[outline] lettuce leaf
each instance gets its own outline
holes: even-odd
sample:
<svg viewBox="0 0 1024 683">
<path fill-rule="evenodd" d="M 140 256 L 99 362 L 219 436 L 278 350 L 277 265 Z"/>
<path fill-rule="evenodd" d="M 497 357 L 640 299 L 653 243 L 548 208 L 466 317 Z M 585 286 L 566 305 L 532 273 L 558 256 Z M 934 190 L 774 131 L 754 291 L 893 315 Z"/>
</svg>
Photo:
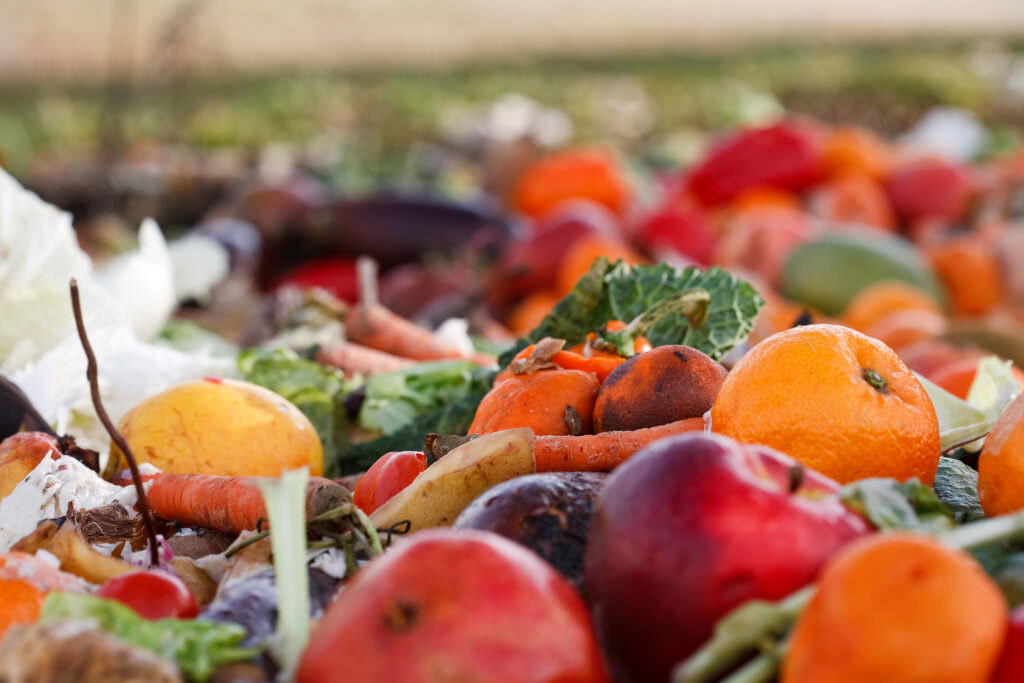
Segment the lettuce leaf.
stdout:
<svg viewBox="0 0 1024 683">
<path fill-rule="evenodd" d="M 1010 361 L 1003 361 L 994 356 L 988 356 L 980 361 L 966 401 L 951 394 L 919 374 L 915 374 L 932 401 L 938 417 L 942 450 L 946 454 L 960 445 L 970 452 L 980 452 L 984 437 L 991 429 L 1006 407 L 1020 392 L 1021 388 L 1012 373 Z"/>
<path fill-rule="evenodd" d="M 47 596 L 40 614 L 40 622 L 74 619 L 88 619 L 96 622 L 99 628 L 127 643 L 153 652 L 176 663 L 189 680 L 207 681 L 221 665 L 250 660 L 259 653 L 259 649 L 238 647 L 246 635 L 245 629 L 237 624 L 221 623 L 195 619 L 187 620 L 175 619 L 147 620 L 130 608 L 118 602 L 84 594 L 53 592 Z"/>
<path fill-rule="evenodd" d="M 522 348 L 547 336 L 564 339 L 570 346 L 583 342 L 587 334 L 601 328 L 610 320 L 631 321 L 666 299 L 678 297 L 688 290 L 703 289 L 711 296 L 706 319 L 698 326 L 679 313 L 664 316 L 644 334 L 653 345 L 684 344 L 698 349 L 717 360 L 748 336 L 764 302 L 753 286 L 725 270 L 715 267 L 704 270 L 694 267 L 680 269 L 665 263 L 647 266 L 631 266 L 621 261 L 611 264 L 599 258 L 571 291 L 533 331 L 500 357 L 499 364 L 505 367 Z"/>
<path fill-rule="evenodd" d="M 401 450 L 423 450 L 425 437 L 430 433 L 447 434 L 465 434 L 471 424 L 477 408 L 487 391 L 483 389 L 444 406 L 437 410 L 417 417 L 398 430 L 373 441 L 350 445 L 339 465 L 343 474 L 348 474 L 366 470 L 384 453 Z"/>
<path fill-rule="evenodd" d="M 935 532 L 948 530 L 954 526 L 954 515 L 933 490 L 914 478 L 902 483 L 890 478 L 869 478 L 852 482 L 841 489 L 841 498 L 846 505 L 866 517 L 876 528 L 881 530 L 902 529 L 925 532 Z"/>
<path fill-rule="evenodd" d="M 348 388 L 342 374 L 338 370 L 301 357 L 291 349 L 248 349 L 238 355 L 238 368 L 245 380 L 267 388 L 284 397 L 302 411 L 314 426 L 323 446 L 325 477 L 339 476 L 341 472 L 339 464 L 347 446 L 348 426 L 343 400 Z"/>
<path fill-rule="evenodd" d="M 417 417 L 440 409 L 470 395 L 490 388 L 495 372 L 468 361 L 439 361 L 418 364 L 405 369 L 375 374 L 368 379 L 365 386 L 366 396 L 359 413 L 359 424 L 366 429 L 387 435 L 395 433 L 410 423 Z"/>
</svg>

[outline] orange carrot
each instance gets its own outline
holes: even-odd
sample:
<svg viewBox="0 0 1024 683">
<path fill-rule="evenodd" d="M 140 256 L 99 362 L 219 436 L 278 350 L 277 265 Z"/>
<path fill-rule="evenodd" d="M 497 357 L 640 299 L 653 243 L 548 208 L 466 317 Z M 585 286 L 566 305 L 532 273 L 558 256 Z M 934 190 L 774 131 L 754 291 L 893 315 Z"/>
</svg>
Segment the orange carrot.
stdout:
<svg viewBox="0 0 1024 683">
<path fill-rule="evenodd" d="M 212 529 L 231 534 L 237 534 L 244 530 L 252 530 L 266 523 L 266 512 L 262 495 L 256 483 L 260 478 L 250 477 L 161 473 L 152 477 L 148 485 L 147 496 L 150 508 L 157 517 L 192 527 Z M 321 477 L 311 477 L 307 485 L 306 511 L 308 519 L 352 500 L 350 494 L 342 485 Z"/>
<path fill-rule="evenodd" d="M 487 354 L 474 353 L 469 356 L 464 355 L 461 350 L 445 343 L 437 338 L 432 332 L 405 319 L 380 305 L 368 305 L 360 304 L 351 308 L 346 317 L 346 334 L 351 341 L 381 351 L 406 358 L 418 360 L 470 359 L 481 365 L 495 365 L 495 357 Z"/>
<path fill-rule="evenodd" d="M 357 273 L 359 280 L 360 302 L 349 309 L 345 318 L 346 334 L 349 340 L 358 344 L 404 358 L 423 361 L 467 358 L 481 365 L 496 365 L 496 358 L 488 354 L 474 353 L 468 356 L 459 349 L 438 339 L 431 331 L 421 327 L 387 309 L 379 303 L 377 288 L 376 262 L 367 257 L 361 257 L 357 262 Z"/>
<path fill-rule="evenodd" d="M 680 420 L 659 426 L 627 431 L 610 431 L 592 435 L 570 436 L 539 436 L 534 439 L 534 455 L 537 472 L 560 471 L 610 471 L 643 448 L 659 439 L 686 432 L 704 430 L 704 419 L 699 417 Z"/>
<path fill-rule="evenodd" d="M 347 375 L 359 374 L 367 376 L 377 373 L 402 369 L 415 364 L 413 360 L 349 342 L 340 341 L 320 350 L 315 359 L 322 364 L 333 366 L 340 369 Z"/>
</svg>

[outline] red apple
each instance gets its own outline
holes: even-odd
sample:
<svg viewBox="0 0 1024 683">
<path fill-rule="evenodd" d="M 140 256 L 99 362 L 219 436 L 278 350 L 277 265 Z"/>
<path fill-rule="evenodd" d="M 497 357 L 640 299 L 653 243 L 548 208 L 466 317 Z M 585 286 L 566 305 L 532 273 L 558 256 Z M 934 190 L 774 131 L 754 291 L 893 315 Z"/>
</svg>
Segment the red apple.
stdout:
<svg viewBox="0 0 1024 683">
<path fill-rule="evenodd" d="M 603 682 L 609 680 L 584 605 L 577 593 L 556 571 L 532 552 L 494 533 L 473 530 L 439 529 L 419 532 L 368 564 L 339 594 L 312 635 L 298 670 L 298 683 L 345 682 L 429 683 L 436 681 L 484 682 Z"/>
<path fill-rule="evenodd" d="M 750 598 L 777 600 L 812 581 L 824 562 L 842 545 L 870 531 L 866 521 L 840 503 L 838 484 L 765 446 L 741 444 L 713 433 L 691 433 L 653 443 L 614 471 L 599 495 L 591 526 L 584 566 L 584 591 L 590 601 L 596 628 L 616 681 L 667 681 L 672 668 L 708 639 L 718 618 Z"/>
<path fill-rule="evenodd" d="M 885 188 L 895 211 L 904 221 L 911 222 L 925 218 L 937 218 L 955 222 L 964 216 L 975 194 L 974 181 L 968 169 L 940 157 L 926 157 L 908 161 L 895 168 L 885 181 Z"/>
<path fill-rule="evenodd" d="M 1019 683 L 1024 680 L 1024 605 L 1016 608 L 1011 614 L 1001 657 L 990 683 Z"/>
<path fill-rule="evenodd" d="M 522 240 L 508 244 L 499 263 L 495 290 L 491 295 L 501 304 L 532 291 L 554 287 L 558 273 L 558 268 L 565 254 L 575 241 L 587 236 L 598 235 L 613 237 L 620 236 L 619 219 L 606 208 L 591 201 L 581 199 L 564 203 L 540 221 L 532 232 Z"/>
</svg>

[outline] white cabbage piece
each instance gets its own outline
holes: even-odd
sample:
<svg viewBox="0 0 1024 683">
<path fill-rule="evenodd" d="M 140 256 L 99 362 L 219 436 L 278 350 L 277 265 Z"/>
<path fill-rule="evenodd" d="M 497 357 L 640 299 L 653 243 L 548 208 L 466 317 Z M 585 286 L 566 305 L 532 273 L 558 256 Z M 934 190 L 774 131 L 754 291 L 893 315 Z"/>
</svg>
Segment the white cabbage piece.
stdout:
<svg viewBox="0 0 1024 683">
<path fill-rule="evenodd" d="M 98 327 L 89 331 L 90 342 L 97 357 L 101 395 L 105 408 L 115 422 L 129 410 L 144 399 L 178 384 L 206 376 L 231 377 L 238 376 L 234 358 L 195 353 L 184 353 L 168 347 L 140 342 L 126 324 L 115 326 Z M 58 433 L 74 434 L 80 445 L 103 453 L 108 453 L 109 439 L 93 408 L 86 374 L 86 359 L 77 337 L 68 337 L 37 362 L 12 376 L 12 380 L 19 386 Z"/>
</svg>

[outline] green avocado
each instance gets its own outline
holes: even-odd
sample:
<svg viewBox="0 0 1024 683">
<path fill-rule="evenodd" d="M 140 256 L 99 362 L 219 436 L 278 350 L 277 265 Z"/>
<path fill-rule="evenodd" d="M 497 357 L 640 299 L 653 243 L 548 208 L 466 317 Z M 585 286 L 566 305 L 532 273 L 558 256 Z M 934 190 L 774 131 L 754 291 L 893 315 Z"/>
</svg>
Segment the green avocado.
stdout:
<svg viewBox="0 0 1024 683">
<path fill-rule="evenodd" d="M 783 267 L 780 289 L 783 296 L 795 302 L 804 304 L 827 315 L 835 315 L 844 310 L 852 298 L 864 288 L 883 280 L 899 280 L 919 288 L 945 307 L 946 299 L 944 290 L 934 273 L 913 244 L 899 237 L 851 231 L 829 233 L 796 247 L 788 256 Z"/>
</svg>

